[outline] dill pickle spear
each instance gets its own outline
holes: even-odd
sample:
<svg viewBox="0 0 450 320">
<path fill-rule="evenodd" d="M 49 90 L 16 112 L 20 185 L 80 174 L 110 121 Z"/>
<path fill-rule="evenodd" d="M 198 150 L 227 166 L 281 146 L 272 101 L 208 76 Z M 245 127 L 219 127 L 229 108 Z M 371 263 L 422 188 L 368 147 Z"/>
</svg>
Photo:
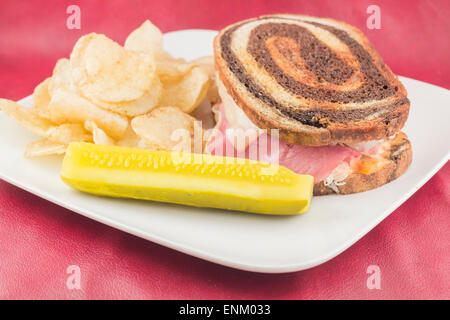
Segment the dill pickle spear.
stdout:
<svg viewBox="0 0 450 320">
<path fill-rule="evenodd" d="M 306 212 L 310 206 L 313 188 L 313 177 L 309 175 L 299 175 L 284 167 L 246 159 L 227 158 L 216 156 L 109 146 L 75 142 L 69 145 L 61 168 L 61 177 L 64 182 L 75 189 L 96 195 L 142 199 L 202 207 L 208 207 L 267 214 L 296 214 Z"/>
</svg>

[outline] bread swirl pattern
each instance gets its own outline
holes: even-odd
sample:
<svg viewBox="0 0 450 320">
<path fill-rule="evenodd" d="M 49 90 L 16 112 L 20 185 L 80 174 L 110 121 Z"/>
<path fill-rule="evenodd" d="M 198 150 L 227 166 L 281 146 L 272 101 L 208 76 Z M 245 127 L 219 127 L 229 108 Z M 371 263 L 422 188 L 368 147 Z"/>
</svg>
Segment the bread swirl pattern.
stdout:
<svg viewBox="0 0 450 320">
<path fill-rule="evenodd" d="M 398 79 L 383 62 L 362 32 L 351 26 L 329 19 L 321 19 L 304 16 L 278 15 L 244 21 L 226 28 L 220 32 L 215 41 L 216 68 L 220 78 L 230 94 L 253 122 L 261 128 L 280 128 L 280 136 L 287 142 L 309 145 L 325 145 L 334 142 L 354 142 L 385 138 L 394 134 L 402 128 L 407 118 L 409 110 L 409 101 L 406 95 L 406 91 Z"/>
</svg>

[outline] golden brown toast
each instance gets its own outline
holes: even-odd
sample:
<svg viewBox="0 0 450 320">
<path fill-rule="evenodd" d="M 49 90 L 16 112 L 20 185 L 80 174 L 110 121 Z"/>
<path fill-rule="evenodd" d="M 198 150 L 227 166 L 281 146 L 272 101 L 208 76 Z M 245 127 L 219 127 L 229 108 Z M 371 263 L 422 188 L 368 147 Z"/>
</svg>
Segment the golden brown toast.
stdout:
<svg viewBox="0 0 450 320">
<path fill-rule="evenodd" d="M 296 15 L 271 15 L 239 22 L 223 29 L 214 40 L 215 66 L 219 78 L 237 104 L 259 128 L 280 129 L 280 138 L 287 142 L 305 145 L 326 145 L 337 142 L 348 143 L 384 139 L 400 131 L 408 116 L 410 106 L 406 90 L 359 29 L 336 20 Z"/>
</svg>

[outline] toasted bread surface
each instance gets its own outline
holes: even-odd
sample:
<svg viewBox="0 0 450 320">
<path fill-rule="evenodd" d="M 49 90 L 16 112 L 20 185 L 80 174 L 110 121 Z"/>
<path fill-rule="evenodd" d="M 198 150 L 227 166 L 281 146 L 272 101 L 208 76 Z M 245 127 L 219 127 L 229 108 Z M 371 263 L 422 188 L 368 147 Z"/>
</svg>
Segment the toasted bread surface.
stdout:
<svg viewBox="0 0 450 320">
<path fill-rule="evenodd" d="M 327 145 L 335 142 L 352 143 L 370 140 L 384 139 L 400 131 L 408 117 L 409 107 L 406 90 L 375 50 L 361 31 L 354 27 L 334 20 L 295 15 L 273 15 L 243 21 L 223 29 L 214 40 L 215 66 L 219 78 L 236 103 L 257 126 L 264 129 L 279 129 L 281 138 L 287 142 L 305 145 Z"/>
<path fill-rule="evenodd" d="M 396 179 L 404 173 L 412 162 L 412 150 L 410 142 L 405 134 L 401 132 L 391 139 L 384 142 L 379 153 L 376 157 L 372 156 L 363 155 L 351 162 L 350 173 L 340 184 L 333 187 L 327 186 L 325 181 L 321 181 L 315 184 L 314 189 L 314 195 L 326 195 L 335 193 L 344 194 L 358 193 L 376 188 Z"/>
</svg>

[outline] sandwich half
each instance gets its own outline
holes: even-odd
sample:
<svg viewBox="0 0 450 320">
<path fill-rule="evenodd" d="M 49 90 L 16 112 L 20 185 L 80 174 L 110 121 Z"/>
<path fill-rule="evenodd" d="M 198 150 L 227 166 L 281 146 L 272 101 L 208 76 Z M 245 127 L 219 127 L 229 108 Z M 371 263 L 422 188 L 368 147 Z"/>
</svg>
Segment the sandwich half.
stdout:
<svg viewBox="0 0 450 320">
<path fill-rule="evenodd" d="M 266 130 L 271 135 L 276 132 L 279 141 L 276 148 L 265 153 L 256 155 L 258 160 L 279 163 L 298 173 L 310 174 L 315 177 L 314 194 L 319 195 L 334 193 L 346 194 L 364 191 L 378 187 L 398 177 L 408 168 L 412 158 L 411 144 L 405 134 L 400 132 L 407 119 L 410 105 L 405 88 L 384 62 L 361 31 L 354 27 L 335 20 L 296 15 L 271 15 L 240 22 L 227 27 L 218 33 L 214 42 L 215 64 L 218 85 L 222 103 L 215 107 L 218 134 L 213 134 L 206 148 L 209 153 L 232 156 L 256 157 L 248 151 L 269 145 L 267 136 L 256 134 L 247 136 L 244 143 L 236 143 L 234 138 L 229 137 L 230 133 Z"/>
</svg>

